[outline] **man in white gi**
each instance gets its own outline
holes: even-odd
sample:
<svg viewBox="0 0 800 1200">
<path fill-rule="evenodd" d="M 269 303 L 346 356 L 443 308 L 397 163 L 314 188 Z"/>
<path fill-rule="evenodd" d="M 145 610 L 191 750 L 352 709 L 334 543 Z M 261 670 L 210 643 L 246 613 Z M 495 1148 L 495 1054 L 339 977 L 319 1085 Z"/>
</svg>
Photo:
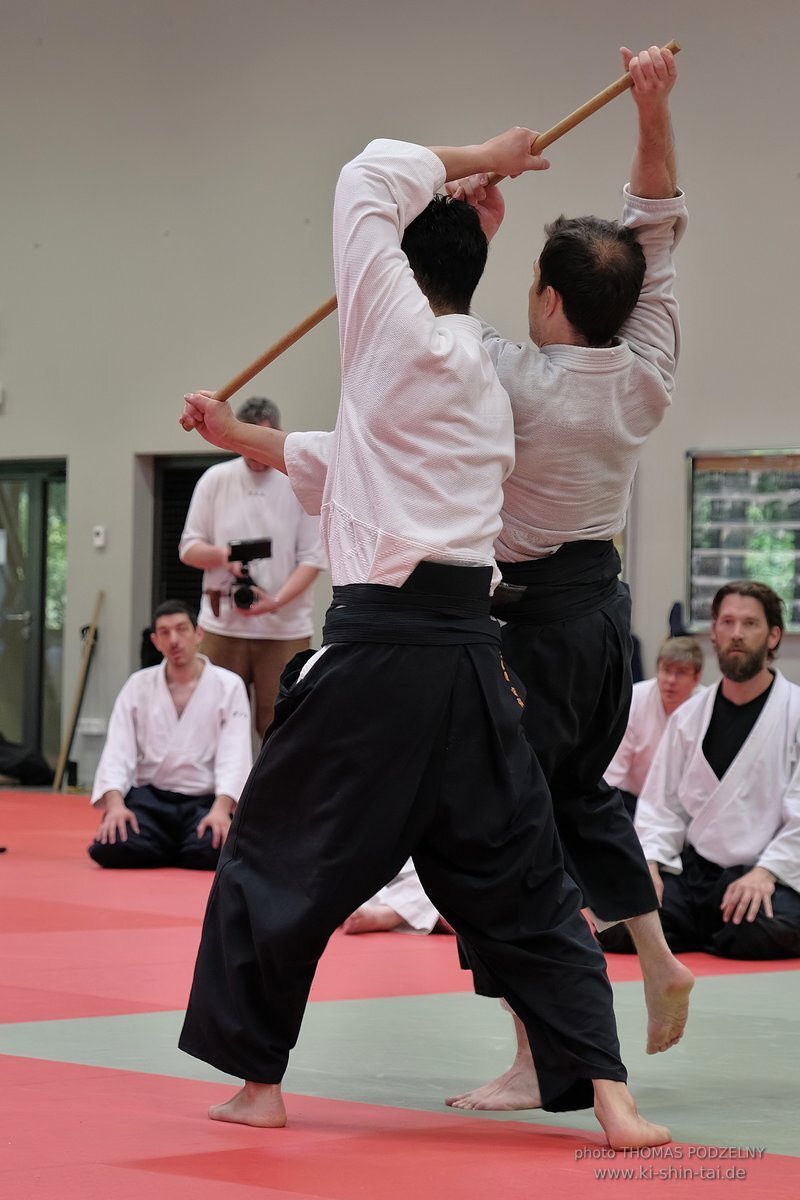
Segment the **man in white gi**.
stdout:
<svg viewBox="0 0 800 1200">
<path fill-rule="evenodd" d="M 95 777 L 91 803 L 103 814 L 96 838 L 87 850 L 96 863 L 108 868 L 148 868 L 168 866 L 214 870 L 230 824 L 231 816 L 252 764 L 249 701 L 239 675 L 213 665 L 197 650 L 203 635 L 193 612 L 180 601 L 166 601 L 154 611 L 152 641 L 163 656 L 162 664 L 135 672 L 120 691 L 110 717 L 107 738 Z"/>
<path fill-rule="evenodd" d="M 234 1097 L 209 1111 L 212 1118 L 274 1128 L 287 1121 L 279 1084 L 298 1031 L 316 964 L 332 931 L 412 856 L 431 900 L 482 958 L 526 1023 L 536 1049 L 544 1107 L 562 1110 L 592 1104 L 612 1146 L 661 1144 L 670 1133 L 639 1118 L 624 1082 L 602 957 L 581 915 L 577 890 L 565 874 L 547 791 L 520 726 L 520 691 L 499 655 L 499 629 L 488 613 L 504 480 L 513 464 L 513 426 L 508 398 L 498 384 L 468 305 L 486 260 L 487 242 L 470 207 L 432 196 L 446 181 L 484 169 L 511 176 L 546 165 L 531 154 L 533 131 L 516 128 L 479 146 L 431 149 L 393 141 L 375 141 L 340 173 L 334 210 L 334 253 L 342 361 L 341 403 L 322 498 L 322 529 L 333 577 L 333 602 L 326 619 L 323 647 L 279 701 L 275 720 L 239 805 L 211 894 L 180 1046 L 247 1082 Z M 187 396 L 182 422 L 216 444 L 255 454 L 279 435 L 233 421 L 229 407 L 196 392 Z M 285 442 L 286 467 L 299 494 L 318 439 L 294 433 Z M 312 491 L 319 505 L 316 464 Z"/>
<path fill-rule="evenodd" d="M 700 682 L 703 666 L 703 651 L 698 639 L 689 636 L 667 638 L 659 650 L 655 678 L 634 684 L 627 728 L 621 743 L 604 775 L 605 782 L 619 791 L 632 817 L 636 804 L 669 718 L 689 697 L 702 689 Z"/>
<path fill-rule="evenodd" d="M 255 727 L 260 737 L 271 723 L 281 672 L 293 655 L 309 647 L 313 629 L 313 584 L 326 562 L 320 543 L 318 519 L 304 513 L 284 475 L 246 456 L 214 466 L 204 473 L 195 487 L 178 549 L 182 562 L 203 570 L 203 592 L 199 620 L 205 632 L 204 651 L 213 663 L 239 673 L 246 686 L 253 688 Z M 271 555 L 254 560 L 249 567 L 253 597 L 237 595 L 243 566 L 229 558 L 231 542 L 271 539 Z M 272 400 L 251 397 L 237 410 L 240 421 L 280 429 L 280 412 Z"/>
<path fill-rule="evenodd" d="M 723 585 L 712 602 L 712 637 L 723 678 L 718 685 L 688 700 L 670 719 L 637 805 L 636 826 L 661 902 L 661 917 L 667 941 L 676 952 L 699 950 L 734 959 L 775 959 L 800 956 L 800 690 L 770 665 L 783 634 L 782 602 L 770 587 L 752 580 Z M 627 950 L 623 935 L 615 927 L 600 936 L 607 949 Z"/>
</svg>

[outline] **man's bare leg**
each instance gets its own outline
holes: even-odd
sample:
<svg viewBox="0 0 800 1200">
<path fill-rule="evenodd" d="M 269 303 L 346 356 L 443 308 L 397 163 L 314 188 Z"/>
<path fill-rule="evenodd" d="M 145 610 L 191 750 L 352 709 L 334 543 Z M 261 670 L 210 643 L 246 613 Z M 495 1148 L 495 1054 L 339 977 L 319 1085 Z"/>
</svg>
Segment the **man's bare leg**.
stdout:
<svg viewBox="0 0 800 1200">
<path fill-rule="evenodd" d="M 667 1050 L 678 1042 L 683 1034 L 688 1016 L 689 996 L 694 984 L 694 978 L 690 970 L 675 958 L 665 940 L 658 910 L 629 919 L 625 924 L 633 940 L 639 959 L 643 978 L 648 1018 L 647 1053 L 652 1054 Z"/>
<path fill-rule="evenodd" d="M 641 1117 L 627 1085 L 621 1082 L 605 1080 L 594 1080 L 595 1101 L 594 1108 L 595 1114 L 605 1133 L 610 1147 L 620 1150 L 662 1145 L 671 1141 L 671 1133 L 667 1127 L 654 1124 Z"/>
<path fill-rule="evenodd" d="M 251 1082 L 245 1082 L 244 1086 L 232 1097 L 227 1101 L 211 1107 L 208 1111 L 208 1116 L 213 1120 L 267 1128 L 277 1128 L 285 1126 L 287 1122 L 286 1110 L 283 1103 L 280 1084 L 259 1084 Z"/>
<path fill-rule="evenodd" d="M 654 1054 L 668 1049 L 682 1038 L 688 1015 L 689 996 L 694 984 L 692 972 L 674 957 L 665 940 L 658 912 L 654 911 L 625 921 L 639 956 L 643 977 L 648 1018 L 647 1053 Z M 455 1108 L 504 1111 L 540 1107 L 541 1101 L 535 1068 L 525 1026 L 512 1012 L 517 1043 L 515 1059 L 510 1068 L 496 1079 L 469 1092 L 445 1100 L 448 1105 Z"/>
<path fill-rule="evenodd" d="M 359 934 L 373 932 L 388 931 L 405 924 L 404 918 L 388 905 L 374 903 L 370 903 L 356 910 L 342 925 L 342 929 L 345 934 Z"/>
<path fill-rule="evenodd" d="M 517 1055 L 510 1069 L 494 1081 L 464 1095 L 447 1099 L 446 1104 L 459 1109 L 506 1111 L 541 1107 L 541 1100 L 535 1068 L 525 1028 L 521 1021 L 512 1012 L 517 1038 Z M 613 1149 L 638 1148 L 665 1144 L 672 1139 L 668 1128 L 649 1122 L 640 1116 L 627 1085 L 618 1081 L 594 1080 L 595 1102 L 594 1111 L 606 1135 L 609 1144 Z"/>
<path fill-rule="evenodd" d="M 537 1075 L 527 1034 L 523 1023 L 503 1000 L 503 1007 L 510 1012 L 514 1023 L 517 1042 L 517 1051 L 514 1061 L 509 1069 L 493 1081 L 466 1093 L 445 1099 L 447 1105 L 458 1109 L 513 1111 L 541 1107 L 541 1098 Z"/>
</svg>

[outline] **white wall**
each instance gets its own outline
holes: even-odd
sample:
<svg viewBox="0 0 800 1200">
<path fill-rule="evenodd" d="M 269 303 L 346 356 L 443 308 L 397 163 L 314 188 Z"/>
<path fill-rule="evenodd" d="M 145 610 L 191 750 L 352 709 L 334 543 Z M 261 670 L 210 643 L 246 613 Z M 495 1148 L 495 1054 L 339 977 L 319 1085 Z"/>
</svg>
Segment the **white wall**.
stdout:
<svg viewBox="0 0 800 1200">
<path fill-rule="evenodd" d="M 78 667 L 77 629 L 88 621 L 99 588 L 108 594 L 84 715 L 104 715 L 136 658 L 139 630 L 147 621 L 149 545 L 148 455 L 204 449 L 176 425 L 182 392 L 193 386 L 218 387 L 333 292 L 328 220 L 338 166 L 374 135 L 391 135 L 433 144 L 479 140 L 515 122 L 546 129 L 620 73 L 616 47 L 677 39 L 683 43 L 674 108 L 681 173 L 693 218 L 679 261 L 685 343 L 675 407 L 648 446 L 642 464 L 630 563 L 637 629 L 650 666 L 672 601 L 685 593 L 685 449 L 795 445 L 798 441 L 792 347 L 797 321 L 797 235 L 800 6 L 789 0 L 754 6 L 741 0 L 614 0 L 533 5 L 522 0 L 408 0 L 400 5 L 341 0 L 5 0 L 0 17 L 0 143 L 2 147 L 0 378 L 7 400 L 0 421 L 0 458 L 65 456 L 69 465 L 69 562 L 65 699 L 71 698 Z M 511 336 L 525 336 L 526 293 L 543 223 L 559 211 L 615 213 L 634 141 L 633 105 L 624 96 L 551 149 L 552 171 L 508 185 L 509 214 L 478 296 L 478 309 Z M 334 417 L 338 386 L 335 318 L 330 318 L 248 388 L 277 399 L 289 428 L 329 427 Z M 800 683 L 800 654 L 792 638 L 781 661 Z M 108 549 L 94 552 L 89 531 L 98 522 L 108 527 Z"/>
</svg>

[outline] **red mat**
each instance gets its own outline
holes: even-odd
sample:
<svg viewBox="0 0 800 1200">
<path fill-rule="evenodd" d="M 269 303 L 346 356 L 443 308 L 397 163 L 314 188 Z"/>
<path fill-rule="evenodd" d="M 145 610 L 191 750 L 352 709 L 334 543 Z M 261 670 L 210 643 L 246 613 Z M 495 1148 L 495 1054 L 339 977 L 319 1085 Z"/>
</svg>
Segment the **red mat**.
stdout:
<svg viewBox="0 0 800 1200">
<path fill-rule="evenodd" d="M 164 870 L 155 872 L 103 871 L 85 855 L 98 821 L 84 796 L 0 791 L 0 835 L 9 852 L 0 857 L 0 949 L 6 978 L 15 981 L 0 992 L 0 1022 L 181 1009 L 188 995 L 201 921 L 211 880 L 211 873 Z M 420 937 L 397 933 L 346 937 L 336 932 L 320 964 L 311 997 L 313 1002 L 470 991 L 471 976 L 459 969 L 454 940 L 446 936 Z M 698 976 L 797 969 L 799 960 L 777 963 L 738 963 L 695 953 L 684 958 Z M 611 955 L 608 960 L 610 979 L 622 982 L 641 978 L 635 956 Z"/>
<path fill-rule="evenodd" d="M 266 1200 L 357 1200 L 408 1200 L 409 1195 L 479 1200 L 528 1200 L 543 1193 L 569 1200 L 607 1196 L 622 1182 L 596 1178 L 596 1170 L 699 1170 L 713 1167 L 744 1170 L 732 1194 L 750 1200 L 797 1200 L 798 1159 L 772 1155 L 757 1161 L 720 1162 L 690 1157 L 692 1147 L 673 1145 L 671 1158 L 611 1157 L 600 1137 L 539 1125 L 486 1121 L 450 1113 L 434 1114 L 299 1096 L 286 1097 L 291 1122 L 285 1130 L 264 1131 L 207 1121 L 207 1106 L 231 1093 L 223 1085 L 25 1059 L 0 1058 L 0 1116 L 6 1145 L 0 1168 L 0 1185 L 10 1200 L 90 1198 L 140 1200 L 143 1191 L 154 1197 L 245 1200 L 251 1188 Z M 729 1195 L 730 1182 L 673 1177 L 673 1182 L 658 1182 L 658 1196 L 668 1199 L 698 1194 L 692 1188 L 703 1182 L 702 1195 Z M 646 1178 L 625 1180 L 623 1197 L 651 1196 L 653 1183 Z"/>
<path fill-rule="evenodd" d="M 0 1119 L 4 1152 L 0 1158 L 0 1194 L 14 1200 L 141 1200 L 142 1193 L 171 1200 L 356 1200 L 408 1200 L 408 1195 L 465 1200 L 529 1200 L 540 1192 L 571 1200 L 603 1198 L 620 1182 L 625 1197 L 650 1197 L 655 1180 L 662 1198 L 693 1195 L 696 1184 L 750 1200 L 794 1200 L 800 1191 L 797 1159 L 773 1155 L 760 1161 L 726 1162 L 694 1158 L 684 1146 L 681 1158 L 629 1160 L 604 1154 L 602 1138 L 540 1125 L 487 1121 L 447 1112 L 433 1114 L 298 1096 L 289 1097 L 290 1126 L 284 1131 L 261 1131 L 207 1121 L 204 1110 L 228 1091 L 208 1083 L 6 1056 L 0 1058 Z M 188 872 L 104 872 L 84 852 L 97 824 L 85 797 L 17 792 L 0 793 L 0 842 L 10 848 L 0 859 L 0 956 L 5 984 L 0 990 L 0 1021 L 99 1016 L 183 1008 L 211 875 Z M 336 933 L 321 964 L 312 998 L 318 1001 L 468 990 L 469 977 L 458 968 L 453 938 L 393 934 L 347 937 Z M 694 955 L 686 957 L 698 974 L 797 969 L 797 963 L 743 964 Z M 637 959 L 614 955 L 608 965 L 613 979 L 638 979 Z M 747 1172 L 734 1181 L 700 1178 L 698 1171 L 715 1166 Z M 666 1183 L 646 1174 L 653 1169 L 675 1172 Z M 632 1171 L 630 1177 L 601 1178 L 596 1171 Z"/>
</svg>

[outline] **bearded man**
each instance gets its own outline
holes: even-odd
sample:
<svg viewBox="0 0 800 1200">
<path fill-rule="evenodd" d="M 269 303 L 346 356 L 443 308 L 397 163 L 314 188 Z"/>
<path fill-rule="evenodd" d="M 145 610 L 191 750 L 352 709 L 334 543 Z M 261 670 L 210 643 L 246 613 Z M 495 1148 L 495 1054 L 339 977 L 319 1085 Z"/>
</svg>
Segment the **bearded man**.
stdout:
<svg viewBox="0 0 800 1200">
<path fill-rule="evenodd" d="M 711 637 L 723 677 L 719 684 L 687 700 L 670 718 L 636 808 L 636 826 L 661 903 L 661 919 L 666 939 L 673 952 L 698 950 L 733 959 L 776 959 L 800 956 L 800 689 L 770 665 L 784 633 L 783 602 L 770 587 L 752 580 L 725 584 L 713 599 Z M 599 935 L 605 950 L 630 951 L 623 926 Z"/>
</svg>

